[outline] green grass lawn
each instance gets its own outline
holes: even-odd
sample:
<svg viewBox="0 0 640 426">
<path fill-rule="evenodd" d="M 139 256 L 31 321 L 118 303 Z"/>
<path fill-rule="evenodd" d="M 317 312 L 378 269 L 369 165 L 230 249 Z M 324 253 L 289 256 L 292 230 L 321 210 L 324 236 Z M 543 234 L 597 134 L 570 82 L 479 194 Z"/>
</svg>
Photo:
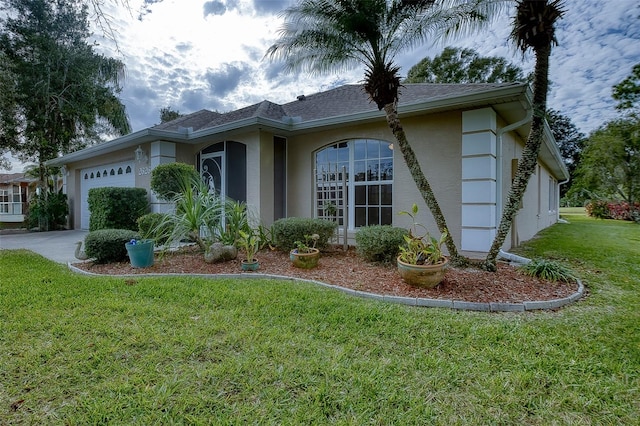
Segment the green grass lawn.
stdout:
<svg viewBox="0 0 640 426">
<path fill-rule="evenodd" d="M 562 207 L 559 212 L 562 217 L 573 216 L 577 215 L 582 216 L 586 216 L 586 212 L 584 207 Z"/>
<path fill-rule="evenodd" d="M 305 284 L 280 281 L 178 278 L 137 278 L 134 284 L 123 279 L 73 275 L 66 268 L 25 251 L 0 251 L 0 424 L 354 424 L 465 424 L 601 425 L 640 424 L 640 225 L 574 216 L 569 223 L 547 229 L 520 250 L 521 254 L 559 259 L 572 267 L 588 286 L 588 298 L 555 312 L 487 313 L 418 308 L 353 298 L 341 293 Z"/>
<path fill-rule="evenodd" d="M 567 216 L 586 216 L 587 214 L 586 210 L 582 207 L 560 207 L 560 216 L 567 218 Z"/>
</svg>

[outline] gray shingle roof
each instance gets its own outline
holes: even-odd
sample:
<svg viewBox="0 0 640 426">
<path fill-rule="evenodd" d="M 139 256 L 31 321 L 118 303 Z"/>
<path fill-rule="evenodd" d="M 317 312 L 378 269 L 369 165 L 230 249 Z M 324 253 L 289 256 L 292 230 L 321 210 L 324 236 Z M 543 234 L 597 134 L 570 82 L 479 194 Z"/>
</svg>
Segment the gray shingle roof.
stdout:
<svg viewBox="0 0 640 426">
<path fill-rule="evenodd" d="M 171 121 L 153 126 L 153 129 L 173 131 L 177 131 L 181 128 L 191 128 L 195 131 L 206 127 L 206 126 L 214 117 L 222 115 L 219 113 L 203 109 L 194 113 L 183 116 Z"/>
<path fill-rule="evenodd" d="M 345 85 L 330 90 L 309 95 L 300 95 L 297 100 L 281 105 L 269 101 L 265 101 L 233 111 L 220 114 L 204 110 L 180 118 L 154 127 L 155 129 L 170 130 L 177 130 L 181 127 L 192 127 L 194 131 L 213 127 L 253 117 L 265 118 L 279 121 L 286 117 L 294 118 L 303 122 L 378 110 L 376 106 L 369 98 L 362 85 Z M 513 84 L 407 84 L 401 87 L 399 105 L 419 102 L 463 96 L 508 86 Z"/>
</svg>

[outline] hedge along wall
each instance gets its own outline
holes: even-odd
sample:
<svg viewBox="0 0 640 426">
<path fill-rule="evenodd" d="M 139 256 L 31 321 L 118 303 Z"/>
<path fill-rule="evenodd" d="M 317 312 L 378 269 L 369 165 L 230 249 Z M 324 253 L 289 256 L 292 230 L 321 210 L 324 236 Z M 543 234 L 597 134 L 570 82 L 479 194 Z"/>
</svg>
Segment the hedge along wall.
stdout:
<svg viewBox="0 0 640 426">
<path fill-rule="evenodd" d="M 103 229 L 126 229 L 136 231 L 138 230 L 137 219 L 148 212 L 149 208 L 149 204 L 146 190 L 142 188 L 103 187 L 90 189 L 88 195 L 88 203 L 90 214 L 89 230 L 92 231 Z"/>
</svg>

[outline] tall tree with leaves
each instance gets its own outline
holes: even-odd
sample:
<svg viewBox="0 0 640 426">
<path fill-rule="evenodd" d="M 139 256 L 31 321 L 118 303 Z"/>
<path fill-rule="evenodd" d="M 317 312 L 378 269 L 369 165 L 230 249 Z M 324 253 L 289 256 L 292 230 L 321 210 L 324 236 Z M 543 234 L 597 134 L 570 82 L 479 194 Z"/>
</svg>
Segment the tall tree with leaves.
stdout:
<svg viewBox="0 0 640 426">
<path fill-rule="evenodd" d="M 433 58 L 426 57 L 409 69 L 405 83 L 504 83 L 525 81 L 526 79 L 521 68 L 508 62 L 504 57 L 482 57 L 475 50 L 467 48 L 446 47 L 443 52 Z"/>
<path fill-rule="evenodd" d="M 496 271 L 496 260 L 500 249 L 511 227 L 531 176 L 535 170 L 540 149 L 544 136 L 545 114 L 547 107 L 547 98 L 549 83 L 549 60 L 553 44 L 557 44 L 555 33 L 556 22 L 564 15 L 563 0 L 518 0 L 512 29 L 511 36 L 523 53 L 532 50 L 535 56 L 535 61 L 533 85 L 533 114 L 530 132 L 527 138 L 517 170 L 502 213 L 502 217 L 493 242 L 483 264 L 484 268 L 491 271 Z"/>
<path fill-rule="evenodd" d="M 125 66 L 120 61 L 97 54 L 87 42 L 89 36 L 87 14 L 87 6 L 78 0 L 6 0 L 7 15 L 0 23 L 0 49 L 11 69 L 13 78 L 10 82 L 11 96 L 0 103 L 0 148 L 15 152 L 21 160 L 38 162 L 40 169 L 40 181 L 45 183 L 47 174 L 44 163 L 48 160 L 99 141 L 101 133 L 122 134 L 130 132 L 130 127 L 124 106 L 117 96 L 120 90 L 120 80 L 123 76 Z"/>
<path fill-rule="evenodd" d="M 406 49 L 444 35 L 450 35 L 457 31 L 471 30 L 488 21 L 498 6 L 497 2 L 478 0 L 469 1 L 405 0 L 304 0 L 285 11 L 285 22 L 280 32 L 280 39 L 268 49 L 267 55 L 272 59 L 283 59 L 289 71 L 304 70 L 317 73 L 327 73 L 360 66 L 364 67 L 364 89 L 379 109 L 384 110 L 388 124 L 397 141 L 397 145 L 424 200 L 430 210 L 441 233 L 447 233 L 446 245 L 453 264 L 460 264 L 467 261 L 458 252 L 439 204 L 408 140 L 399 118 L 397 109 L 401 79 L 399 73 L 400 67 L 394 62 L 397 54 Z"/>
<path fill-rule="evenodd" d="M 626 201 L 634 210 L 634 204 L 640 200 L 640 120 L 639 116 L 630 116 L 609 122 L 590 134 L 585 144 L 580 165 L 577 171 L 577 180 L 573 191 L 579 197 L 581 192 L 598 195 L 605 198 Z"/>
<path fill-rule="evenodd" d="M 171 106 L 167 106 L 160 109 L 160 116 L 161 124 L 164 123 L 175 120 L 176 119 L 185 116 L 182 114 L 177 110 L 172 110 Z"/>
<path fill-rule="evenodd" d="M 640 64 L 636 64 L 633 68 L 631 74 L 621 82 L 613 87 L 613 93 L 612 97 L 619 102 L 616 108 L 622 110 L 627 110 L 635 108 L 640 108 Z"/>
<path fill-rule="evenodd" d="M 573 184 L 577 168 L 580 162 L 580 156 L 585 142 L 586 136 L 580 132 L 570 118 L 556 110 L 549 109 L 546 116 L 549 125 L 566 167 L 569 172 L 570 180 L 566 185 L 562 185 L 560 195 L 562 197 L 568 192 Z"/>
</svg>

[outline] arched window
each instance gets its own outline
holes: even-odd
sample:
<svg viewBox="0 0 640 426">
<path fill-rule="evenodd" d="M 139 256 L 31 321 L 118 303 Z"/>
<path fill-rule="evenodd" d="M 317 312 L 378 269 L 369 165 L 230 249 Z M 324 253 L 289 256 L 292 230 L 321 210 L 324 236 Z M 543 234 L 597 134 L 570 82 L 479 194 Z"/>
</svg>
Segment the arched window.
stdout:
<svg viewBox="0 0 640 426">
<path fill-rule="evenodd" d="M 127 166 L 126 170 L 125 171 L 126 174 L 128 174 L 132 172 L 132 170 L 130 166 Z"/>
<path fill-rule="evenodd" d="M 90 177 L 92 180 L 94 178 L 94 174 L 95 173 L 91 172 Z"/>
<path fill-rule="evenodd" d="M 117 173 L 118 175 L 122 175 L 123 173 L 123 169 L 120 167 L 119 166 Z"/>
<path fill-rule="evenodd" d="M 108 174 L 106 169 L 105 169 L 102 174 L 105 178 Z"/>
<path fill-rule="evenodd" d="M 100 178 L 101 176 L 101 174 L 99 170 L 96 175 L 97 178 Z"/>
<path fill-rule="evenodd" d="M 113 169 L 111 169 L 110 174 L 112 176 L 116 175 L 115 174 L 115 170 Z"/>
<path fill-rule="evenodd" d="M 393 162 L 393 148 L 389 142 L 369 139 L 354 139 L 330 145 L 316 152 L 315 157 L 316 179 L 316 217 L 327 217 L 327 211 L 330 207 L 337 209 L 338 217 L 342 217 L 343 205 L 349 205 L 347 223 L 350 229 L 371 225 L 385 225 L 392 224 Z M 343 170 L 346 170 L 347 194 L 343 194 L 342 187 Z"/>
<path fill-rule="evenodd" d="M 85 173 L 84 178 L 86 180 L 88 180 L 88 174 Z"/>
</svg>

